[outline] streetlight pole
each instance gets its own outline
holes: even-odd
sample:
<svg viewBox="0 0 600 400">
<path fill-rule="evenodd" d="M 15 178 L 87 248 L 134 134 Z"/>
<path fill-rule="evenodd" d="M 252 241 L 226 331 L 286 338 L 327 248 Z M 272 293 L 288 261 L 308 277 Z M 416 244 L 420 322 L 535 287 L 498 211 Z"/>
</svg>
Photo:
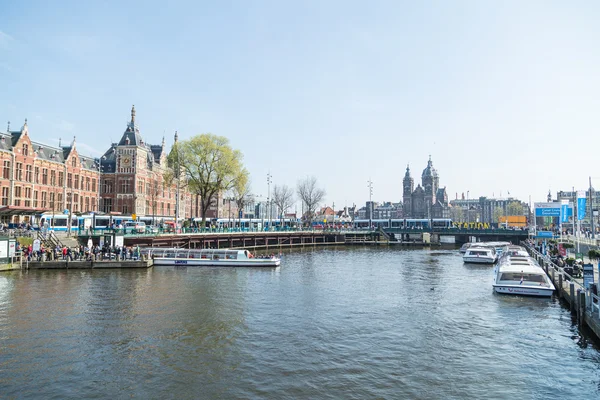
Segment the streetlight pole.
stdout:
<svg viewBox="0 0 600 400">
<path fill-rule="evenodd" d="M 369 180 L 367 181 L 368 185 L 367 186 L 369 189 L 369 229 L 373 228 L 372 227 L 372 214 L 373 210 L 372 201 L 373 187 L 373 183 L 369 177 Z"/>
<path fill-rule="evenodd" d="M 590 211 L 590 220 L 591 238 L 594 239 L 595 237 L 594 225 L 593 206 L 593 197 L 591 179 L 591 175 L 589 178 L 589 183 Z"/>
<path fill-rule="evenodd" d="M 469 210 L 470 212 L 469 195 L 469 189 L 467 192 L 467 223 L 470 223 L 470 215 Z"/>
<path fill-rule="evenodd" d="M 177 234 L 179 230 L 179 218 L 180 184 L 180 162 L 179 157 L 180 155 L 177 142 L 175 144 L 176 156 L 175 171 L 177 180 L 176 183 L 176 199 L 175 208 L 176 206 L 175 215 L 175 233 Z M 178 136 L 178 135 L 176 130 L 175 135 L 176 141 Z"/>
<path fill-rule="evenodd" d="M 270 192 L 270 185 L 272 182 L 272 175 L 268 171 L 267 178 L 268 189 L 267 204 L 267 208 L 269 225 L 268 229 L 271 230 L 271 211 Z"/>
</svg>

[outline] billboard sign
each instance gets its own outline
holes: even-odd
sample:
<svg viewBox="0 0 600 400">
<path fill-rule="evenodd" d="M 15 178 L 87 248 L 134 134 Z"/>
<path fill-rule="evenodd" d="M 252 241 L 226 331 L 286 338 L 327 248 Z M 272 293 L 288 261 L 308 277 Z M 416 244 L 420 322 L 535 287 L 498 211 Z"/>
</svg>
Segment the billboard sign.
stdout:
<svg viewBox="0 0 600 400">
<path fill-rule="evenodd" d="M 589 263 L 590 264 L 584 264 L 583 267 L 583 285 L 585 289 L 589 288 L 589 285 L 594 283 L 594 277 L 593 264 Z"/>
<path fill-rule="evenodd" d="M 535 217 L 560 217 L 561 221 L 564 222 L 568 221 L 568 217 L 573 215 L 573 211 L 572 206 L 568 203 L 565 205 L 561 203 L 555 202 L 549 202 L 545 203 L 534 203 L 535 213 Z"/>
</svg>

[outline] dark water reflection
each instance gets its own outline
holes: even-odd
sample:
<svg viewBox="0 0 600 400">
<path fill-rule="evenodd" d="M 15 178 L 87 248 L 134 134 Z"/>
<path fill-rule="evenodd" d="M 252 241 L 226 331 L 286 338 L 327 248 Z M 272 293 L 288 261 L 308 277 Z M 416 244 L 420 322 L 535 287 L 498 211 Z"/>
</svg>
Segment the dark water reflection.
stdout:
<svg viewBox="0 0 600 400">
<path fill-rule="evenodd" d="M 491 267 L 463 264 L 457 251 L 434 251 L 354 248 L 346 249 L 321 249 L 286 254 L 281 269 L 162 268 L 145 271 L 35 271 L 0 274 L 0 398 L 216 398 L 363 399 L 367 398 L 462 399 L 466 398 L 597 399 L 600 395 L 600 353 L 591 341 L 581 337 L 568 311 L 555 300 L 498 296 L 491 292 Z"/>
</svg>

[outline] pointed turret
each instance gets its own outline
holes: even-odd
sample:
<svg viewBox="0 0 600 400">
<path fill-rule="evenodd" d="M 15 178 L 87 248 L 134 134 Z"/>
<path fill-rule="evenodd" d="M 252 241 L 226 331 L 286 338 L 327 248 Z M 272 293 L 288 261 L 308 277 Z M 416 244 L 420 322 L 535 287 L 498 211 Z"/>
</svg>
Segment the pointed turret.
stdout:
<svg viewBox="0 0 600 400">
<path fill-rule="evenodd" d="M 131 124 L 134 125 L 135 123 L 135 116 L 136 114 L 135 107 L 136 106 L 132 105 L 131 114 Z"/>
<path fill-rule="evenodd" d="M 178 133 L 179 132 L 175 131 L 174 138 L 174 143 L 177 143 L 178 141 Z"/>
</svg>

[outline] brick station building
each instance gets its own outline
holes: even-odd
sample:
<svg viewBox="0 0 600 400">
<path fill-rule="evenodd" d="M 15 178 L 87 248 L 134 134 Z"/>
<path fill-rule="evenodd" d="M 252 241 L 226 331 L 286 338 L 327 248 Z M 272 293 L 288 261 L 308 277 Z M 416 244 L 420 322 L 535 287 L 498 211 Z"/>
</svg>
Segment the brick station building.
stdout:
<svg viewBox="0 0 600 400">
<path fill-rule="evenodd" d="M 0 221 L 4 223 L 13 222 L 27 222 L 30 215 L 44 211 L 60 213 L 67 209 L 77 212 L 97 211 L 98 202 L 98 186 L 99 176 L 98 165 L 93 158 L 80 155 L 77 151 L 75 137 L 70 146 L 51 146 L 33 141 L 29 135 L 27 119 L 19 131 L 10 131 L 10 123 L 5 134 L 0 132 L 0 165 L 1 169 L 0 184 Z"/>
<path fill-rule="evenodd" d="M 164 174 L 167 170 L 167 155 L 164 137 L 161 145 L 152 145 L 145 142 L 135 121 L 135 107 L 131 107 L 131 119 L 118 143 L 113 143 L 100 159 L 100 168 L 102 173 L 101 190 L 101 203 L 100 210 L 105 213 L 134 214 L 141 216 L 148 216 L 159 219 L 165 217 L 174 217 L 176 212 L 176 185 L 167 183 L 163 178 Z M 184 187 L 180 191 L 179 214 L 180 218 L 191 218 L 191 197 Z M 173 140 L 177 143 L 177 131 Z"/>
<path fill-rule="evenodd" d="M 102 157 L 95 158 L 78 154 L 75 137 L 69 146 L 52 146 L 34 141 L 30 137 L 27 122 L 18 131 L 10 131 L 10 123 L 6 133 L 0 133 L 0 222 L 9 223 L 28 222 L 31 215 L 45 212 L 63 213 L 64 209 L 75 213 L 98 212 L 117 215 L 119 214 L 156 217 L 157 221 L 164 217 L 174 218 L 176 210 L 176 185 L 164 182 L 163 175 L 167 168 L 167 157 L 164 138 L 161 145 L 150 145 L 143 140 L 135 120 L 135 108 L 131 107 L 131 119 L 119 142 L 112 144 Z M 190 218 L 192 213 L 191 195 L 182 187 L 179 214 L 180 218 Z"/>
</svg>

